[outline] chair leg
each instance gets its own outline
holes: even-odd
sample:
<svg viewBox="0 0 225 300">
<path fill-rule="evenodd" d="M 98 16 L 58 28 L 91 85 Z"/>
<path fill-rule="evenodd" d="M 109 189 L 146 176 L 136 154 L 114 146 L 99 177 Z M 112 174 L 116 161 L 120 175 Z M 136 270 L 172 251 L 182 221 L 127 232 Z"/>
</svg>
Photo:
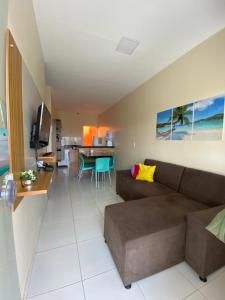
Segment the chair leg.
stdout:
<svg viewBox="0 0 225 300">
<path fill-rule="evenodd" d="M 95 176 L 96 188 L 98 187 L 97 184 L 97 174 L 99 173 L 95 172 Z"/>
<path fill-rule="evenodd" d="M 82 171 L 80 169 L 78 176 L 78 181 L 80 182 L 82 175 Z"/>
<path fill-rule="evenodd" d="M 104 171 L 103 175 L 104 183 L 105 183 L 106 176 Z"/>
<path fill-rule="evenodd" d="M 108 172 L 110 185 L 111 185 L 111 178 L 110 171 Z"/>
</svg>

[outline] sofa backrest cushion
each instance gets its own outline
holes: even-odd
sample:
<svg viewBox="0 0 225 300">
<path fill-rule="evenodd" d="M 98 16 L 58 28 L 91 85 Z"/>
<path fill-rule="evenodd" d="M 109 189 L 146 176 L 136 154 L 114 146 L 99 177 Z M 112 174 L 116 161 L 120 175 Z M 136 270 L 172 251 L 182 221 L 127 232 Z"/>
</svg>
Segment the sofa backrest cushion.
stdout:
<svg viewBox="0 0 225 300">
<path fill-rule="evenodd" d="M 203 171 L 190 168 L 185 168 L 182 178 L 180 187 L 179 191 L 183 194 L 195 200 L 206 204 L 210 206 L 214 206 L 219 205 L 225 203 L 225 176 Z"/>
<path fill-rule="evenodd" d="M 182 166 L 177 165 L 169 163 L 159 161 L 150 159 L 146 159 L 144 163 L 144 164 L 153 166 L 156 165 L 155 175 L 154 176 L 154 180 L 171 188 L 175 190 L 176 191 L 178 191 L 184 169 L 184 167 Z"/>
</svg>

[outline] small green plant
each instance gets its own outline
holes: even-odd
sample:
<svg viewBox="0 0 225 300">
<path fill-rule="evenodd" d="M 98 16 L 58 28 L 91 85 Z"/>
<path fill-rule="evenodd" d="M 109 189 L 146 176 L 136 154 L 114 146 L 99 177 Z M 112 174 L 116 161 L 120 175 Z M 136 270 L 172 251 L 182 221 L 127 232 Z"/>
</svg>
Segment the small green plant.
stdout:
<svg viewBox="0 0 225 300">
<path fill-rule="evenodd" d="M 21 173 L 20 179 L 24 181 L 28 180 L 35 181 L 37 177 L 37 172 L 34 170 L 27 170 L 29 171 L 25 171 Z"/>
</svg>

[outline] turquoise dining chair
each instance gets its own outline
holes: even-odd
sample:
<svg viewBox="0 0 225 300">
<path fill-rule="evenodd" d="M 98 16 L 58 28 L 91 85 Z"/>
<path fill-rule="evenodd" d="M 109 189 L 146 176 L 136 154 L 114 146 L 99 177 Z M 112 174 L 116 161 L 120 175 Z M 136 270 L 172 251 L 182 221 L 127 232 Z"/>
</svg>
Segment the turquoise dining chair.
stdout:
<svg viewBox="0 0 225 300">
<path fill-rule="evenodd" d="M 115 173 L 116 166 L 115 168 L 115 155 L 113 155 L 110 159 L 110 165 L 109 166 L 111 171 L 112 169 Z"/>
<path fill-rule="evenodd" d="M 97 187 L 99 187 L 99 180 L 100 174 L 102 174 L 102 178 L 105 179 L 105 174 L 107 173 L 109 177 L 110 186 L 111 184 L 110 165 L 110 158 L 106 157 L 108 158 L 97 158 L 95 164 L 95 168 L 93 169 L 92 176 L 92 178 L 94 173 L 95 175 L 96 188 Z"/>
<path fill-rule="evenodd" d="M 79 169 L 78 177 L 79 183 L 84 171 L 93 171 L 95 167 L 95 163 L 93 163 L 85 162 L 84 158 L 82 154 L 80 154 Z"/>
</svg>

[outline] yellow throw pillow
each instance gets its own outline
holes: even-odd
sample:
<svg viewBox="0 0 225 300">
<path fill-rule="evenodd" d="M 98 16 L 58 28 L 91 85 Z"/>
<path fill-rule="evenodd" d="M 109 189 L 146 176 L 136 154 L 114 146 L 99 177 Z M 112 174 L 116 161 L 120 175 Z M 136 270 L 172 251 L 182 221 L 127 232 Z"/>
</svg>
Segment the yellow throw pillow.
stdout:
<svg viewBox="0 0 225 300">
<path fill-rule="evenodd" d="M 154 182 L 154 179 L 153 179 L 156 167 L 157 166 L 148 166 L 143 164 L 139 164 L 139 168 L 140 167 L 138 175 L 137 174 L 136 180 L 141 180 L 149 182 Z"/>
</svg>

